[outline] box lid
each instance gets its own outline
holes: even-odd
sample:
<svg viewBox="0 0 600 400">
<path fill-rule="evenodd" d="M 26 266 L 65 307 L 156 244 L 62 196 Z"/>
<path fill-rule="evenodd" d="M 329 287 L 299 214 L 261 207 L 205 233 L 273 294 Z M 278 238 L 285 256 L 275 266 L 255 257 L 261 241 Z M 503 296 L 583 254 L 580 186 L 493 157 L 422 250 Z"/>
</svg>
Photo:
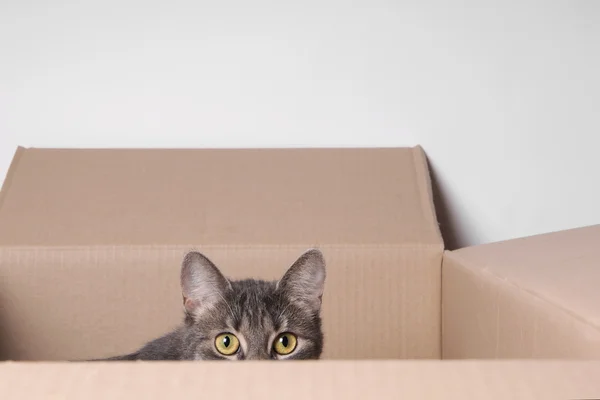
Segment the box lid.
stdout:
<svg viewBox="0 0 600 400">
<path fill-rule="evenodd" d="M 309 246 L 320 244 L 432 244 L 439 247 L 441 240 L 427 183 L 429 179 L 424 153 L 420 147 L 409 148 L 345 149 L 18 149 L 4 184 L 0 201 L 0 246 L 148 245 L 201 243 L 205 245 L 222 244 L 305 244 Z"/>
<path fill-rule="evenodd" d="M 578 228 L 470 247 L 445 253 L 443 266 L 444 354 L 450 357 L 492 356 L 497 357 L 597 357 L 600 353 L 600 271 L 597 250 L 600 240 L 600 225 Z"/>
<path fill-rule="evenodd" d="M 430 399 L 495 399 L 499 400 L 586 399 L 600 398 L 600 361 L 490 361 L 329 361 L 281 363 L 275 362 L 192 362 L 170 363 L 166 362 L 76 363 L 0 363 L 0 392 L 6 398 L 112 399 L 129 398 L 158 399 L 170 398 L 183 399 L 191 398 L 230 399 L 234 398 L 257 399 L 279 398 L 294 399 Z"/>
<path fill-rule="evenodd" d="M 452 255 L 464 261 L 464 266 L 468 268 L 483 269 L 488 273 L 513 285 L 588 322 L 600 329 L 600 289 L 600 271 L 597 251 L 600 244 L 600 225 L 566 230 L 466 248 L 455 251 Z"/>
</svg>

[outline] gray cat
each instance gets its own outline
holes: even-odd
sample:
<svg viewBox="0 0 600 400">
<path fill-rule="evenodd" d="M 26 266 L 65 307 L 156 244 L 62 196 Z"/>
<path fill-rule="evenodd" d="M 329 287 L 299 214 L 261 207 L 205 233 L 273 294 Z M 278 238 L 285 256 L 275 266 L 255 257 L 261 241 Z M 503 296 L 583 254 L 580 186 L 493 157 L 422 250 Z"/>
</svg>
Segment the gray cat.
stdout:
<svg viewBox="0 0 600 400">
<path fill-rule="evenodd" d="M 182 325 L 173 331 L 148 343 L 133 353 L 94 361 L 143 360 L 264 360 L 320 359 L 323 346 L 323 337 L 320 314 L 326 274 L 325 261 L 320 250 L 312 249 L 302 254 L 289 268 L 280 280 L 269 282 L 261 280 L 249 279 L 235 281 L 227 279 L 209 259 L 199 252 L 188 252 L 183 259 L 180 276 L 185 316 Z"/>
</svg>

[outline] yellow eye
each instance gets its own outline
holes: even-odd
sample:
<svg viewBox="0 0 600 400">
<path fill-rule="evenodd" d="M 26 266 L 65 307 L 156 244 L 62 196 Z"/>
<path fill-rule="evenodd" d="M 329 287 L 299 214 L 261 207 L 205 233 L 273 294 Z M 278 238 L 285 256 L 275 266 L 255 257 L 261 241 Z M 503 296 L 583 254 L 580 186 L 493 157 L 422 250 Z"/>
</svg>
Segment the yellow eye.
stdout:
<svg viewBox="0 0 600 400">
<path fill-rule="evenodd" d="M 287 332 L 281 334 L 277 336 L 273 344 L 273 348 L 276 353 L 280 355 L 287 355 L 293 352 L 297 345 L 297 337 L 291 333 Z"/>
<path fill-rule="evenodd" d="M 239 347 L 239 342 L 238 338 L 234 335 L 230 333 L 224 333 L 217 336 L 215 340 L 215 346 L 218 352 L 224 355 L 229 356 L 234 354 L 238 351 Z"/>
</svg>

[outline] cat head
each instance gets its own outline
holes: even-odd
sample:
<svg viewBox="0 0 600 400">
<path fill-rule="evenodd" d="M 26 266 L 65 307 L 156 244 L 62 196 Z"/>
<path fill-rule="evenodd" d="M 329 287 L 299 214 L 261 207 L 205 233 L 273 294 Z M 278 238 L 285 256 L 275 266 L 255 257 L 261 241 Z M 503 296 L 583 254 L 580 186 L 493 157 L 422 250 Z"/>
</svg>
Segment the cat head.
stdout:
<svg viewBox="0 0 600 400">
<path fill-rule="evenodd" d="M 320 314 L 326 274 L 324 257 L 319 250 L 311 249 L 302 254 L 287 270 L 279 280 L 270 282 L 254 279 L 228 280 L 212 261 L 199 252 L 189 252 L 184 258 L 181 270 L 181 283 L 185 313 L 187 351 L 194 359 L 215 360 L 247 360 L 264 359 L 275 360 L 298 359 L 319 359 L 322 351 L 323 339 Z"/>
</svg>

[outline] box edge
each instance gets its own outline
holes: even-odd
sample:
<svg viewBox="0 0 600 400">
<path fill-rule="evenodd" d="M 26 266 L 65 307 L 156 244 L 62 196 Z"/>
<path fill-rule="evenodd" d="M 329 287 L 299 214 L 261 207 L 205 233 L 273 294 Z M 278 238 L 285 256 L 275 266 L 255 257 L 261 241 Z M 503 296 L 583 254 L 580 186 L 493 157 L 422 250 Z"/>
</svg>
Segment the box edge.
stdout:
<svg viewBox="0 0 600 400">
<path fill-rule="evenodd" d="M 11 162 L 8 169 L 4 180 L 2 185 L 0 189 L 0 211 L 4 203 L 6 197 L 9 191 L 14 177 L 21 160 L 24 153 L 27 149 L 24 147 L 19 145 L 15 151 Z"/>
</svg>

